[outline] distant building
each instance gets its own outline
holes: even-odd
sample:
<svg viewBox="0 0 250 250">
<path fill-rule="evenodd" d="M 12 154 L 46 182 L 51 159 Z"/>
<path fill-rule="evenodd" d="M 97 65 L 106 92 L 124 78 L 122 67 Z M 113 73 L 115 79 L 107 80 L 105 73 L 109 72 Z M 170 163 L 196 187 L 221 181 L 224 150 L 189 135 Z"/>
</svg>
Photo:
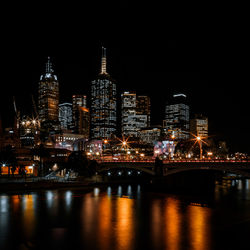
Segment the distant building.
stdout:
<svg viewBox="0 0 250 250">
<path fill-rule="evenodd" d="M 139 137 L 140 141 L 141 141 L 147 144 L 153 144 L 160 139 L 162 127 L 160 126 L 151 126 L 153 127 L 149 127 L 140 129 L 139 133 Z"/>
<path fill-rule="evenodd" d="M 102 47 L 101 71 L 96 79 L 92 81 L 91 86 L 91 139 L 102 139 L 106 138 L 106 139 L 110 138 L 115 135 L 116 135 L 117 131 L 117 110 L 116 104 L 117 106 L 116 93 L 116 84 L 115 82 L 106 71 L 106 49 Z"/>
<path fill-rule="evenodd" d="M 203 137 L 207 137 L 208 135 L 208 118 L 202 115 L 197 115 L 196 113 L 195 118 L 194 118 L 190 120 L 190 132 L 195 135 L 198 136 Z"/>
<path fill-rule="evenodd" d="M 77 94 L 79 95 L 73 95 L 72 98 L 72 121 L 72 126 L 73 130 L 75 133 L 79 133 L 79 124 L 80 114 L 79 107 L 82 107 L 87 108 L 87 99 L 86 95 L 81 95 Z"/>
<path fill-rule="evenodd" d="M 52 65 L 50 59 L 51 58 L 48 58 L 48 62 L 46 64 L 46 68 L 45 73 L 41 75 L 38 88 L 38 108 L 39 118 L 41 122 L 42 127 L 53 129 L 57 129 L 59 124 L 59 118 L 58 120 L 59 114 L 59 83 L 53 69 L 52 70 Z"/>
<path fill-rule="evenodd" d="M 87 96 L 85 95 L 74 95 L 72 96 L 73 112 L 73 130 L 75 133 L 84 135 L 87 138 L 89 138 L 90 130 L 90 113 L 88 108 L 87 107 Z"/>
<path fill-rule="evenodd" d="M 59 120 L 61 127 L 61 129 L 66 130 L 70 129 L 72 126 L 72 104 L 70 103 L 61 103 L 63 104 L 59 104 Z"/>
<path fill-rule="evenodd" d="M 22 119 L 19 120 L 19 124 L 18 129 L 19 127 L 19 134 L 22 147 L 23 146 L 30 146 L 30 147 L 34 146 L 40 142 L 40 121 L 37 119 L 31 118 L 27 116 L 23 116 Z"/>
<path fill-rule="evenodd" d="M 82 135 L 86 138 L 88 139 L 89 138 L 90 130 L 90 113 L 88 108 L 83 107 L 79 107 L 79 112 L 78 129 L 78 133 Z"/>
<path fill-rule="evenodd" d="M 139 130 L 148 126 L 150 122 L 150 100 L 148 97 L 144 96 L 136 96 L 136 92 L 123 92 L 121 95 L 121 105 L 122 127 L 121 125 L 122 131 L 122 135 L 127 136 L 138 137 L 139 135 Z"/>
<path fill-rule="evenodd" d="M 60 133 L 62 134 L 57 134 L 53 135 L 53 140 L 55 144 L 55 148 L 67 149 L 71 151 L 76 150 L 83 150 L 84 148 L 84 144 L 87 140 L 83 135 L 70 133 Z"/>
<path fill-rule="evenodd" d="M 189 106 L 187 103 L 187 98 L 185 94 L 179 93 L 181 94 L 176 94 L 171 97 L 173 98 L 169 100 L 166 106 L 165 113 L 165 115 L 166 129 L 173 132 L 173 134 L 177 140 L 188 139 L 189 137 Z"/>
<path fill-rule="evenodd" d="M 150 125 L 150 117 L 151 111 L 150 113 L 151 108 L 150 99 L 148 96 L 137 96 L 136 101 L 136 107 L 137 115 L 146 115 L 147 119 L 145 128 L 146 126 L 149 127 Z"/>
</svg>

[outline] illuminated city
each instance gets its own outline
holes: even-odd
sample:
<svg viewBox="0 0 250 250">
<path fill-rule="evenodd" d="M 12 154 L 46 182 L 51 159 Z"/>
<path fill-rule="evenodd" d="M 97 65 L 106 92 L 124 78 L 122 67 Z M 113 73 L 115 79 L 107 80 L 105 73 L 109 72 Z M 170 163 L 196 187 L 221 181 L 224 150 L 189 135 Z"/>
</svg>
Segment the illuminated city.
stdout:
<svg viewBox="0 0 250 250">
<path fill-rule="evenodd" d="M 126 1 L 106 2 L 78 5 L 72 3 L 58 4 L 55 9 L 50 5 L 25 6 L 25 2 L 18 8 L 13 5 L 2 10 L 9 16 L 3 20 L 2 41 L 2 65 L 0 100 L 0 249 L 29 249 L 164 250 L 196 250 L 249 249 L 248 236 L 250 232 L 250 148 L 248 92 L 246 86 L 244 68 L 238 55 L 244 47 L 242 35 L 234 33 L 234 26 L 240 31 L 245 22 L 237 22 L 234 10 L 227 11 L 224 5 L 212 6 L 216 10 L 209 10 L 210 6 L 193 6 L 189 2 L 187 7 L 180 3 L 175 7 L 169 3 L 161 7 L 159 3 L 134 3 Z M 215 11 L 221 12 L 218 19 Z M 229 23 L 232 17 L 234 25 Z"/>
</svg>

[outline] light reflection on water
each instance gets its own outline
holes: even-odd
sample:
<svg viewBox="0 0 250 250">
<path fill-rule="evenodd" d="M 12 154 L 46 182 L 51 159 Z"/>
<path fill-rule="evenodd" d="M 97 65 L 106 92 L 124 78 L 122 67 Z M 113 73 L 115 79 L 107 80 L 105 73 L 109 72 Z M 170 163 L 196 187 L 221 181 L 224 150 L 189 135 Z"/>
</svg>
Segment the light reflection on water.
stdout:
<svg viewBox="0 0 250 250">
<path fill-rule="evenodd" d="M 223 211 L 194 202 L 187 203 L 177 196 L 145 192 L 140 185 L 119 185 L 115 187 L 110 186 L 105 189 L 95 188 L 90 192 L 86 192 L 70 190 L 65 191 L 53 190 L 42 192 L 34 192 L 30 194 L 14 195 L 0 194 L 0 249 L 5 249 L 7 244 L 17 249 L 24 245 L 31 244 L 37 248 L 70 249 L 78 248 L 103 250 L 114 249 L 161 249 L 176 250 L 180 249 L 201 250 L 220 249 L 214 240 L 217 224 L 230 223 L 227 217 L 223 218 Z M 235 180 L 219 185 L 215 191 L 215 200 L 219 201 L 230 192 L 228 185 L 235 189 L 246 198 L 249 196 L 249 180 Z M 239 211 L 237 219 L 247 218 L 247 208 L 244 207 L 245 214 Z M 13 235 L 16 235 L 15 241 L 11 241 Z M 227 209 L 227 216 L 231 215 Z"/>
</svg>

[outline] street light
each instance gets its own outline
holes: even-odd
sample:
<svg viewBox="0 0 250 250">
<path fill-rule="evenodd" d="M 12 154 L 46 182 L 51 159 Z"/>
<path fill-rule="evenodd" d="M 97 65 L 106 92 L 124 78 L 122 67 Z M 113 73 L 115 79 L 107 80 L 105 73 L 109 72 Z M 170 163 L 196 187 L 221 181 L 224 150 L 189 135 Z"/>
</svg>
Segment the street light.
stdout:
<svg viewBox="0 0 250 250">
<path fill-rule="evenodd" d="M 197 136 L 196 139 L 199 145 L 200 151 L 200 160 L 202 160 L 202 141 L 200 136 Z"/>
</svg>

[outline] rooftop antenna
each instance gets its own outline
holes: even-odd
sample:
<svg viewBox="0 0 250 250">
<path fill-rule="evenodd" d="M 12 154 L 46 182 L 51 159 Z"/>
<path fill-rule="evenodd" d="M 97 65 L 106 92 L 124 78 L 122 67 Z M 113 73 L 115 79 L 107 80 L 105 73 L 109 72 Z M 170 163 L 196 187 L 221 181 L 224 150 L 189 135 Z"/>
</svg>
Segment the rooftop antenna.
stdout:
<svg viewBox="0 0 250 250">
<path fill-rule="evenodd" d="M 102 46 L 102 51 L 101 66 L 101 74 L 107 74 L 106 67 L 106 48 Z"/>
<path fill-rule="evenodd" d="M 48 59 L 48 60 L 46 64 L 46 73 L 52 73 L 53 72 L 52 65 L 50 58 L 49 56 Z"/>
</svg>

